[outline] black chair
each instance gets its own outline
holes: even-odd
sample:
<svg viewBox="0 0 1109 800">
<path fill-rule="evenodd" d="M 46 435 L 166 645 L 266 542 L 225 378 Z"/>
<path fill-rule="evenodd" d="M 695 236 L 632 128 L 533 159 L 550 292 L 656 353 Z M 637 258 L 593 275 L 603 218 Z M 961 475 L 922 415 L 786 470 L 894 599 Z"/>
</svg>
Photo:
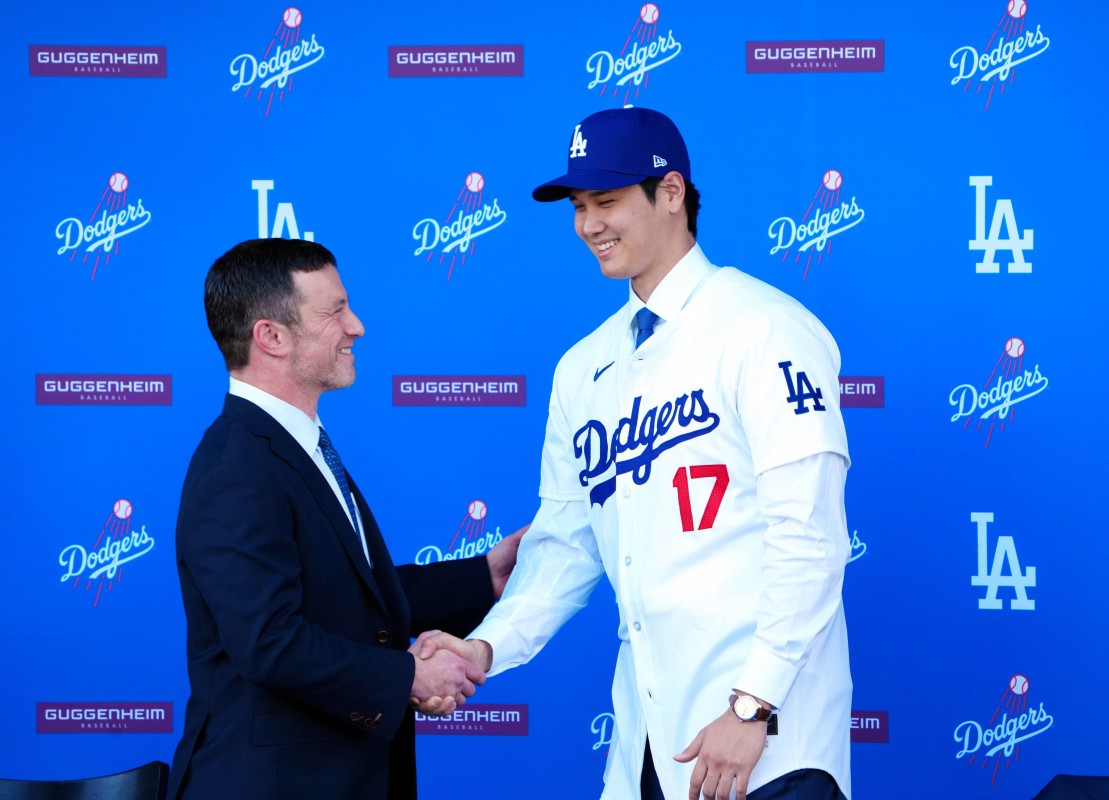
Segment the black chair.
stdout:
<svg viewBox="0 0 1109 800">
<path fill-rule="evenodd" d="M 1079 776 L 1062 774 L 1055 776 L 1033 800 L 1109 800 L 1109 777 L 1087 776 Z"/>
<path fill-rule="evenodd" d="M 0 800 L 166 800 L 169 766 L 159 760 L 121 773 L 106 776 L 75 780 L 12 780 L 0 779 Z"/>
</svg>

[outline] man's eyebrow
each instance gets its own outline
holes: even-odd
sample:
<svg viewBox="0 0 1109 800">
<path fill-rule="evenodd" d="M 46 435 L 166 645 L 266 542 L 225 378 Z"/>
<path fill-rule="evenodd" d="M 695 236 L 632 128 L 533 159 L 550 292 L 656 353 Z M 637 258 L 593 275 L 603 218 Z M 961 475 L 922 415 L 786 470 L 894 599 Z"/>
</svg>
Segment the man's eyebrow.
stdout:
<svg viewBox="0 0 1109 800">
<path fill-rule="evenodd" d="M 615 190 L 593 190 L 586 193 L 588 197 L 595 198 L 611 193 Z M 573 200 L 578 198 L 578 193 L 572 193 L 568 195 L 569 199 Z"/>
</svg>

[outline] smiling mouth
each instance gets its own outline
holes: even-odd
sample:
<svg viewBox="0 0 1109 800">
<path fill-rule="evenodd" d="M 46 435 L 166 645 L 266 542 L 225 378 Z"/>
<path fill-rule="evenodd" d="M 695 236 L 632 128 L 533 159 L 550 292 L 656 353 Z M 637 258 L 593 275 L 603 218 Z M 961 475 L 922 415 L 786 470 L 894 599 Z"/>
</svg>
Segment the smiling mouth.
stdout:
<svg viewBox="0 0 1109 800">
<path fill-rule="evenodd" d="M 606 242 L 597 244 L 596 249 L 600 252 L 605 252 L 613 247 L 620 239 L 615 239 Z"/>
<path fill-rule="evenodd" d="M 350 346 L 339 348 L 339 352 L 343 354 L 348 354 L 348 355 L 352 354 L 352 349 L 353 348 Z"/>
</svg>

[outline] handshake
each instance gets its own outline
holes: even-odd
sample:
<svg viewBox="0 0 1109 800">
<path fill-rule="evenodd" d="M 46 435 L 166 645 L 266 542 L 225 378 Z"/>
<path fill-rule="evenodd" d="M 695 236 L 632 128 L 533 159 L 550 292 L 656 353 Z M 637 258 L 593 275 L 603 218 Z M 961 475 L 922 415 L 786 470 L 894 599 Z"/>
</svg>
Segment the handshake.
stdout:
<svg viewBox="0 0 1109 800">
<path fill-rule="evenodd" d="M 432 630 L 421 634 L 407 651 L 414 655 L 416 666 L 410 701 L 417 710 L 430 716 L 447 716 L 476 692 L 476 686 L 485 683 L 486 673 L 492 663 L 492 647 L 486 642 L 478 639 L 464 640 L 438 630 Z"/>
</svg>

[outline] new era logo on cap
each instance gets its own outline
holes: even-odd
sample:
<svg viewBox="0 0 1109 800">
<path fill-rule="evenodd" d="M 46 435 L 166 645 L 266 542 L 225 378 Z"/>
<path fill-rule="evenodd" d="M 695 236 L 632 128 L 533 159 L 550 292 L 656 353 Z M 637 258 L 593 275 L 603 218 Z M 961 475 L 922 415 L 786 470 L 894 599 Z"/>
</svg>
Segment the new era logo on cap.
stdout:
<svg viewBox="0 0 1109 800">
<path fill-rule="evenodd" d="M 638 107 L 626 107 L 598 112 L 589 116 L 574 128 L 569 148 L 566 174 L 537 187 L 532 195 L 538 201 L 551 201 L 566 198 L 575 190 L 613 190 L 637 184 L 648 178 L 660 178 L 670 171 L 675 171 L 691 181 L 689 159 L 685 143 L 678 129 L 668 117 L 656 111 Z"/>
</svg>

